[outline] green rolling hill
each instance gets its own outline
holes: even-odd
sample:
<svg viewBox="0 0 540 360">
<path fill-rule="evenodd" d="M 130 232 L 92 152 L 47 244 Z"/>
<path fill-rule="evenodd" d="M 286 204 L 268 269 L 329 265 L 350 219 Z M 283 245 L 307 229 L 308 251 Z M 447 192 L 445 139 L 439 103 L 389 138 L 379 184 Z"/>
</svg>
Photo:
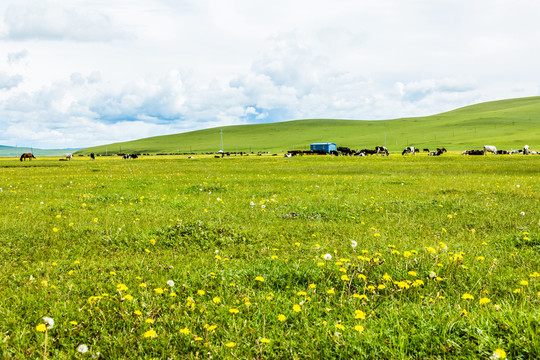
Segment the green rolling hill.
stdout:
<svg viewBox="0 0 540 360">
<path fill-rule="evenodd" d="M 540 150 L 540 97 L 529 97 L 482 103 L 431 116 L 372 121 L 358 120 L 315 119 L 251 125 L 228 126 L 170 135 L 160 136 L 88 148 L 80 150 L 76 154 L 86 155 L 92 152 L 97 154 L 132 153 L 198 153 L 215 152 L 219 150 L 221 141 L 220 130 L 223 134 L 223 151 L 228 152 L 256 152 L 261 151 L 274 153 L 295 149 L 308 149 L 311 142 L 333 142 L 340 146 L 345 146 L 356 149 L 371 148 L 377 145 L 386 145 L 390 151 L 400 151 L 406 146 L 415 146 L 421 148 L 445 147 L 451 151 L 480 148 L 484 145 L 495 145 L 498 149 L 522 148 L 527 143 L 533 150 Z"/>
</svg>

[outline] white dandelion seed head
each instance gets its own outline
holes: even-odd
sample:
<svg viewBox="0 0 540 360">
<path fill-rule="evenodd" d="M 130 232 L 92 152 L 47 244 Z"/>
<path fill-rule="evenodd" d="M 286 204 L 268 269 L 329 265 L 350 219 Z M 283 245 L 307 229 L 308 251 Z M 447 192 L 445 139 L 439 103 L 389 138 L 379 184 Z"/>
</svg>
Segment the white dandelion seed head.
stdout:
<svg viewBox="0 0 540 360">
<path fill-rule="evenodd" d="M 77 351 L 83 354 L 87 352 L 89 351 L 87 350 L 89 350 L 87 345 L 83 344 L 82 344 L 78 346 Z"/>
<path fill-rule="evenodd" d="M 51 329 L 53 328 L 55 323 L 54 324 L 54 319 L 49 317 L 44 317 L 42 318 L 45 323 L 46 323 L 47 327 L 47 329 Z"/>
<path fill-rule="evenodd" d="M 519 213 L 523 216 L 525 215 L 525 212 L 524 213 L 523 211 Z"/>
<path fill-rule="evenodd" d="M 332 255 L 328 253 L 324 255 L 324 260 L 329 261 L 332 259 Z"/>
<path fill-rule="evenodd" d="M 520 185 L 518 184 L 515 186 L 518 188 L 520 188 Z"/>
<path fill-rule="evenodd" d="M 358 244 L 357 243 L 357 242 L 353 240 L 352 242 L 351 240 L 351 246 L 354 248 L 356 248 Z"/>
<path fill-rule="evenodd" d="M 167 285 L 171 286 L 169 287 L 174 287 L 175 284 L 173 280 L 168 280 L 167 283 Z"/>
<path fill-rule="evenodd" d="M 260 207 L 264 209 L 266 206 L 264 205 L 260 205 L 262 206 Z"/>
<path fill-rule="evenodd" d="M 250 203 L 251 206 L 254 206 L 255 204 L 252 200 Z"/>
<path fill-rule="evenodd" d="M 429 277 L 432 278 L 436 277 L 436 273 L 432 271 L 429 273 Z"/>
</svg>

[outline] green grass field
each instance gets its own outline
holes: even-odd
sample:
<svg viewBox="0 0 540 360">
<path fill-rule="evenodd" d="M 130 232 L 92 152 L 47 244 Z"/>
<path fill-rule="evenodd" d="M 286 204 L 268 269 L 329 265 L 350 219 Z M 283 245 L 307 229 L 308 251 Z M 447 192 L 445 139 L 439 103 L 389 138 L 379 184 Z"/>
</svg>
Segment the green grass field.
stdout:
<svg viewBox="0 0 540 360">
<path fill-rule="evenodd" d="M 540 150 L 540 97 L 531 97 L 484 103 L 466 107 L 440 114 L 424 117 L 377 121 L 317 119 L 253 125 L 231 126 L 149 138 L 88 148 L 76 153 L 86 155 L 92 152 L 99 154 L 132 153 L 194 153 L 217 152 L 221 146 L 221 129 L 223 133 L 223 150 L 227 152 L 256 152 L 260 151 L 276 153 L 292 150 L 309 149 L 309 145 L 314 142 L 331 142 L 354 149 L 373 148 L 378 145 L 386 145 L 391 152 L 401 152 L 405 146 L 415 146 L 419 148 L 430 148 L 445 147 L 449 150 L 456 151 L 479 149 L 486 145 L 495 145 L 499 149 L 522 149 L 526 143 L 534 150 Z"/>
<path fill-rule="evenodd" d="M 440 157 L 394 155 L 368 158 L 320 156 L 292 158 L 257 156 L 216 159 L 212 157 L 146 157 L 136 160 L 76 158 L 70 162 L 43 159 L 22 163 L 14 159 L 0 159 L 1 184 L 0 359 L 67 359 L 80 358 L 129 359 L 251 358 L 438 359 L 540 358 L 540 175 L 540 156 L 464 156 L 445 154 Z"/>
</svg>

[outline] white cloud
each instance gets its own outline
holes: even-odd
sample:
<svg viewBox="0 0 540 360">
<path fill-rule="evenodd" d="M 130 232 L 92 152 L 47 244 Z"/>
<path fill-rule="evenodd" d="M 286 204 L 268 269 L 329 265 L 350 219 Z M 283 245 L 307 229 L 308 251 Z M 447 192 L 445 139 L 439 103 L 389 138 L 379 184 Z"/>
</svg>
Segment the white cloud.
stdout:
<svg viewBox="0 0 540 360">
<path fill-rule="evenodd" d="M 121 34 L 114 27 L 109 16 L 99 10 L 85 7 L 80 2 L 78 7 L 67 1 L 64 5 L 59 2 L 30 0 L 11 4 L 5 12 L 4 18 L 5 36 L 11 40 L 61 40 L 84 41 L 109 41 L 113 37 Z"/>
</svg>

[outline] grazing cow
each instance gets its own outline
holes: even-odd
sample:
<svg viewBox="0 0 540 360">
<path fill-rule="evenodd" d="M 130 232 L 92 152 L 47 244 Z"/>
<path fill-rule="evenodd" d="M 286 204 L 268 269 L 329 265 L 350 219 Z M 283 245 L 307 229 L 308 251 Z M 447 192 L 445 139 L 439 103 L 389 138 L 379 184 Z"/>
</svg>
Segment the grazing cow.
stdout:
<svg viewBox="0 0 540 360">
<path fill-rule="evenodd" d="M 365 154 L 362 156 L 371 155 L 377 154 L 377 150 L 365 149 L 361 149 L 359 153 Z"/>
<path fill-rule="evenodd" d="M 530 154 L 530 149 L 528 145 L 525 145 L 523 151 L 524 154 L 526 155 Z"/>
<path fill-rule="evenodd" d="M 68 160 L 72 160 L 73 157 L 71 153 L 67 153 L 66 155 L 65 153 L 65 159 Z"/>
<path fill-rule="evenodd" d="M 429 154 L 429 149 L 428 148 L 424 148 L 423 151 L 424 152 L 428 152 Z"/>
<path fill-rule="evenodd" d="M 137 159 L 138 157 L 138 155 L 136 154 L 127 154 L 123 156 L 123 159 Z"/>
<path fill-rule="evenodd" d="M 497 150 L 497 154 L 500 155 L 509 154 L 509 152 L 505 150 Z"/>
<path fill-rule="evenodd" d="M 493 153 L 493 154 L 497 155 L 497 150 L 495 146 L 491 146 L 487 145 L 483 147 L 483 149 L 484 155 L 488 153 L 489 152 Z"/>
<path fill-rule="evenodd" d="M 406 154 L 407 153 L 413 153 L 411 154 L 416 155 L 417 152 L 419 152 L 419 149 L 416 148 L 411 146 L 412 147 L 407 147 L 403 150 L 402 155 Z"/>
<path fill-rule="evenodd" d="M 447 152 L 447 151 L 444 147 L 442 148 L 437 148 L 437 152 L 444 153 L 442 152 Z"/>
<path fill-rule="evenodd" d="M 377 155 L 380 154 L 382 154 L 384 156 L 389 156 L 389 153 L 386 147 L 382 146 L 376 146 L 375 150 L 376 150 Z"/>
<path fill-rule="evenodd" d="M 92 160 L 95 160 L 95 154 L 93 153 L 91 153 L 90 156 Z"/>
</svg>

